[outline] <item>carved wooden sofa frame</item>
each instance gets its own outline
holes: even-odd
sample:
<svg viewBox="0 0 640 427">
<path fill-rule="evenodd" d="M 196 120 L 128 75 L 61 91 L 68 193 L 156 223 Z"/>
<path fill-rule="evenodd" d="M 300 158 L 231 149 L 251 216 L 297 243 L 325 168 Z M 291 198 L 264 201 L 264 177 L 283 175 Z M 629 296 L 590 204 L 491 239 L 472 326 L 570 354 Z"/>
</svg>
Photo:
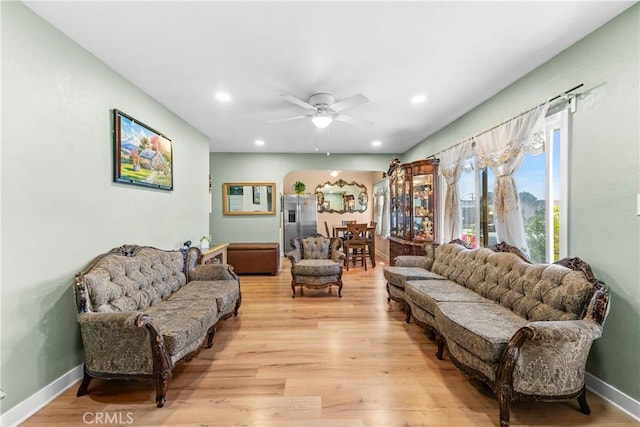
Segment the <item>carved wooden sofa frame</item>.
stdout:
<svg viewBox="0 0 640 427">
<path fill-rule="evenodd" d="M 179 365 L 193 359 L 205 347 L 212 348 L 215 331 L 221 321 L 237 315 L 241 303 L 240 280 L 228 264 L 198 265 L 201 255 L 200 250 L 195 248 L 179 251 L 164 251 L 156 248 L 133 245 L 125 245 L 98 256 L 81 272 L 75 276 L 75 292 L 78 317 L 85 350 L 84 376 L 77 392 L 78 397 L 86 395 L 92 378 L 138 380 L 153 380 L 156 388 L 156 404 L 158 408 L 163 407 L 173 370 Z M 101 292 L 96 280 L 99 276 L 111 289 L 115 289 L 114 283 L 126 281 L 121 278 L 105 278 L 105 271 L 111 268 L 120 269 L 119 260 L 127 266 L 127 260 L 154 251 L 171 257 L 176 269 L 181 262 L 180 271 L 174 270 L 174 277 L 180 281 L 179 289 L 173 290 L 170 295 L 153 302 L 157 314 L 167 299 L 183 290 L 189 290 L 200 302 L 200 308 L 210 304 L 210 312 L 215 311 L 215 317 L 210 319 L 211 325 L 202 332 L 201 341 L 197 336 L 182 355 L 172 356 L 166 342 L 167 337 L 161 322 L 154 318 L 154 314 L 145 313 L 140 310 L 118 310 L 105 304 L 101 307 L 96 306 L 97 299 L 95 292 Z M 112 351 L 118 340 L 127 340 L 127 347 L 131 357 L 140 357 L 140 364 L 147 368 L 137 372 L 126 369 L 119 373 L 117 365 L 103 368 L 111 362 L 92 363 L 100 357 L 91 341 L 93 334 L 107 336 L 111 343 L 105 351 Z M 125 359 L 127 355 L 113 354 L 104 359 Z M 168 317 L 179 318 L 179 313 L 170 313 Z M 185 300 L 185 308 L 193 303 Z M 111 360 L 112 364 L 116 364 L 118 360 Z M 199 286 L 202 292 L 194 287 Z"/>
<path fill-rule="evenodd" d="M 457 358 L 449 351 L 449 356 L 454 365 L 469 377 L 482 381 L 489 386 L 498 399 L 501 427 L 508 427 L 510 422 L 510 408 L 512 402 L 529 400 L 538 401 L 561 401 L 577 398 L 582 413 L 591 414 L 586 399 L 586 387 L 583 382 L 582 388 L 574 393 L 553 396 L 536 394 L 520 393 L 513 389 L 514 374 L 523 346 L 536 340 L 554 338 L 553 332 L 531 326 L 522 326 L 511 338 L 505 346 L 494 380 L 478 369 L 472 368 Z M 566 258 L 553 263 L 582 273 L 591 286 L 589 295 L 578 320 L 586 320 L 599 330 L 595 334 L 597 339 L 600 333 L 609 309 L 610 294 L 604 283 L 596 279 L 589 264 L 578 258 Z M 443 360 L 444 350 L 447 346 L 447 340 L 434 324 L 420 320 L 412 312 L 411 305 L 402 293 L 390 291 L 391 283 L 387 282 L 388 301 L 394 300 L 404 303 L 407 324 L 411 321 L 433 335 L 436 339 L 437 349 L 436 358 Z M 426 248 L 427 255 L 421 258 L 414 256 L 401 256 L 396 258 L 396 266 L 409 269 L 400 271 L 412 280 L 423 280 L 418 277 L 424 274 L 417 269 L 432 266 L 438 244 L 434 244 L 431 248 Z M 519 250 L 506 244 L 502 243 L 489 248 L 495 252 L 505 252 L 512 253 L 526 263 L 533 265 Z M 451 242 L 469 249 L 462 241 L 456 240 Z"/>
</svg>

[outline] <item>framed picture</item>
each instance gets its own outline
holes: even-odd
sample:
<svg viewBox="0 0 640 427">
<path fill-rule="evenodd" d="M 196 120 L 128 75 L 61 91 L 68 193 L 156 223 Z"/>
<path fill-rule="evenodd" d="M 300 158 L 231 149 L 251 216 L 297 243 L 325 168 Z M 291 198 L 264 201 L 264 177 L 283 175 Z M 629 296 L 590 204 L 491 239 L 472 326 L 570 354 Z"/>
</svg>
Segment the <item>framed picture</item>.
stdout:
<svg viewBox="0 0 640 427">
<path fill-rule="evenodd" d="M 274 215 L 276 203 L 275 197 L 276 193 L 275 183 L 259 182 L 246 182 L 242 183 L 223 183 L 222 195 L 223 197 L 223 215 Z"/>
<path fill-rule="evenodd" d="M 173 191 L 172 140 L 161 133 L 114 108 L 113 112 L 114 126 L 114 182 L 129 184 L 169 191 Z"/>
</svg>

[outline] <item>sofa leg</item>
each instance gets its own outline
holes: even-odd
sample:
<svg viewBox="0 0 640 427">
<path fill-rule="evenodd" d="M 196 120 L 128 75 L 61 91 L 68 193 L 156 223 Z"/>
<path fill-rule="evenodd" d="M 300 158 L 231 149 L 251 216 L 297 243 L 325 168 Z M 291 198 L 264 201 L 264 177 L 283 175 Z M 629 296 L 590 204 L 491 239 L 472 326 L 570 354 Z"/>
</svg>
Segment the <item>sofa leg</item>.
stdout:
<svg viewBox="0 0 640 427">
<path fill-rule="evenodd" d="M 77 392 L 77 397 L 83 396 L 87 394 L 88 394 L 88 386 L 92 379 L 91 375 L 87 372 L 86 366 L 85 364 L 84 371 L 84 376 L 82 381 Z"/>
<path fill-rule="evenodd" d="M 342 283 L 341 281 L 338 285 L 338 295 L 340 299 L 342 297 L 341 293 L 342 289 Z"/>
<path fill-rule="evenodd" d="M 436 356 L 438 360 L 443 360 L 444 343 L 444 339 L 441 334 L 436 332 L 435 335 L 436 335 L 436 339 L 437 349 Z"/>
<path fill-rule="evenodd" d="M 157 378 L 156 383 L 156 404 L 158 408 L 162 408 L 164 406 L 166 399 L 166 395 L 168 388 L 169 383 L 171 379 L 172 375 L 171 371 L 167 371 Z"/>
<path fill-rule="evenodd" d="M 295 284 L 292 280 L 291 286 L 292 292 L 292 298 L 295 298 L 296 294 Z"/>
<path fill-rule="evenodd" d="M 238 314 L 242 299 L 242 295 L 240 293 L 240 295 L 237 302 L 236 303 L 233 314 L 235 318 L 236 317 L 238 316 Z"/>
<path fill-rule="evenodd" d="M 592 412 L 591 411 L 587 402 L 586 397 L 586 386 L 583 386 L 583 387 L 580 394 L 577 398 L 580 408 L 580 412 L 584 414 L 588 415 Z"/>
<path fill-rule="evenodd" d="M 405 316 L 406 314 L 405 321 L 406 323 L 410 323 L 411 319 L 411 306 L 407 303 L 405 301 Z"/>
<path fill-rule="evenodd" d="M 206 348 L 211 348 L 213 345 L 214 336 L 215 332 L 215 329 L 212 329 L 208 332 L 207 337 Z"/>
<path fill-rule="evenodd" d="M 504 385 L 499 386 L 497 395 L 500 411 L 500 427 L 509 427 L 510 421 L 510 409 L 512 397 L 512 388 L 508 385 L 504 384 Z"/>
</svg>

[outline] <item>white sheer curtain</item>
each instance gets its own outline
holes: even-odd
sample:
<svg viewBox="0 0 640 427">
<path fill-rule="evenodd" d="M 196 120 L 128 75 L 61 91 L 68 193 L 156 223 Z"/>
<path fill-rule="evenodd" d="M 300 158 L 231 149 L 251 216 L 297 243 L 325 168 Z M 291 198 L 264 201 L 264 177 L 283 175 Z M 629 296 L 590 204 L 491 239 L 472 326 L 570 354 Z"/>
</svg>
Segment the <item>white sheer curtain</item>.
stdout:
<svg viewBox="0 0 640 427">
<path fill-rule="evenodd" d="M 494 212 L 496 229 L 498 240 L 516 247 L 528 255 L 528 251 L 516 182 L 512 175 L 520 167 L 524 155 L 528 153 L 536 155 L 544 152 L 544 128 L 546 111 L 548 106 L 545 104 L 523 114 L 512 120 L 478 136 L 474 137 L 476 144 L 475 150 L 477 167 L 483 169 L 489 166 L 494 173 L 496 178 L 494 192 Z"/>
<path fill-rule="evenodd" d="M 375 183 L 373 187 L 374 204 L 375 212 L 374 210 L 376 225 L 376 234 L 384 238 L 390 237 L 390 211 L 389 202 L 390 204 L 389 196 L 390 198 L 389 178 L 387 177 Z"/>
<path fill-rule="evenodd" d="M 439 171 L 444 178 L 447 186 L 445 195 L 443 227 L 442 241 L 447 242 L 461 237 L 461 214 L 459 204 L 459 188 L 458 184 L 465 162 L 473 155 L 472 150 L 472 141 L 468 140 L 450 148 L 442 152 L 438 156 L 440 160 Z"/>
</svg>

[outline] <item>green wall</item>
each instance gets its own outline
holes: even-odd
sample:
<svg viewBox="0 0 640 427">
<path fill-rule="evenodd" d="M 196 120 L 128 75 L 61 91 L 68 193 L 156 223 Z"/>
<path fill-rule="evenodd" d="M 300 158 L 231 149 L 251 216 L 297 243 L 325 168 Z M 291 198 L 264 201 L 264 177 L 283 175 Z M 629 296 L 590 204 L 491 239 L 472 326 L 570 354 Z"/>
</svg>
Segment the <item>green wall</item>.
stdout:
<svg viewBox="0 0 640 427">
<path fill-rule="evenodd" d="M 96 255 L 123 244 L 139 244 L 174 249 L 187 239 L 196 240 L 208 231 L 208 139 L 19 3 L 1 2 L 2 43 L 1 246 L 1 353 L 0 386 L 8 395 L 0 402 L 2 414 L 84 362 L 76 319 L 72 286 L 74 276 Z M 111 111 L 118 108 L 164 133 L 174 140 L 174 192 L 166 192 L 112 184 L 112 164 Z"/>
<path fill-rule="evenodd" d="M 593 346 L 587 367 L 588 372 L 636 400 L 640 400 L 640 229 L 636 198 L 640 191 L 640 110 L 640 71 L 640 6 L 636 5 L 552 59 L 405 154 L 401 160 L 408 161 L 423 158 L 471 136 L 581 83 L 585 85 L 581 90 L 597 87 L 578 99 L 577 112 L 571 115 L 572 139 L 570 166 L 569 211 L 569 256 L 577 256 L 590 263 L 596 276 L 611 289 L 612 298 L 611 309 L 602 337 Z"/>
<path fill-rule="evenodd" d="M 212 179 L 212 211 L 210 215 L 210 231 L 214 241 L 233 242 L 280 242 L 281 225 L 280 208 L 280 194 L 291 194 L 290 189 L 283 189 L 284 178 L 290 171 L 306 170 L 388 171 L 389 161 L 396 155 L 384 154 L 376 155 L 344 154 L 281 154 L 210 153 L 210 168 Z M 252 182 L 276 182 L 277 204 L 276 215 L 256 216 L 223 216 L 222 211 L 222 184 L 226 182 Z"/>
</svg>

